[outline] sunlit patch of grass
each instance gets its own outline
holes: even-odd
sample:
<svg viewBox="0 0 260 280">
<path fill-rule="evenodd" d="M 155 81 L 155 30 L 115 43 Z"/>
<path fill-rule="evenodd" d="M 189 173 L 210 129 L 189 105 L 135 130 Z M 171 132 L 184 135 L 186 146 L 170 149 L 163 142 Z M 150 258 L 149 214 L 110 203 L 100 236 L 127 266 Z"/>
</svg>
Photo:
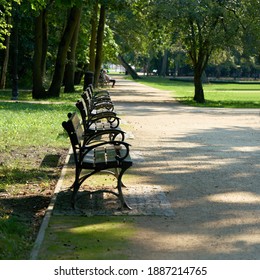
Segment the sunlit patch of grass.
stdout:
<svg viewBox="0 0 260 280">
<path fill-rule="evenodd" d="M 133 235 L 135 231 L 132 220 L 128 217 L 101 217 L 97 216 L 93 217 L 68 217 L 53 216 L 46 233 L 46 237 L 39 255 L 39 259 L 67 259 L 74 260 L 78 259 L 91 260 L 102 260 L 123 259 L 127 259 L 128 257 L 126 253 L 131 236 Z"/>
<path fill-rule="evenodd" d="M 146 77 L 138 81 L 144 84 L 157 88 L 161 90 L 166 90 L 170 92 L 175 99 L 184 104 L 189 106 L 210 107 L 237 108 L 260 108 L 260 83 L 237 83 L 205 83 L 203 86 L 206 102 L 203 104 L 196 103 L 193 99 L 194 95 L 194 84 L 190 81 L 170 80 L 169 78 L 153 77 Z"/>
<path fill-rule="evenodd" d="M 76 85 L 75 88 L 75 92 L 71 93 L 64 93 L 62 87 L 60 95 L 59 97 L 49 97 L 42 99 L 33 99 L 32 96 L 32 91 L 30 90 L 19 90 L 18 97 L 18 102 L 21 101 L 41 101 L 56 102 L 60 102 L 64 103 L 69 102 L 76 102 L 77 99 L 79 99 L 83 89 L 83 85 Z M 0 100 L 4 100 L 8 101 L 12 99 L 12 90 L 10 89 L 2 90 L 1 88 L 0 93 Z"/>
<path fill-rule="evenodd" d="M 60 136 L 66 135 L 61 125 L 62 121 L 66 120 L 68 112 L 75 111 L 75 106 L 62 104 L 37 104 L 15 103 L 0 103 L 0 111 L 1 115 L 0 122 L 1 131 L 0 138 L 0 151 L 11 149 L 18 146 L 26 147 L 27 146 L 41 146 L 45 145 L 58 147 L 63 146 L 66 142 L 65 137 Z"/>
</svg>

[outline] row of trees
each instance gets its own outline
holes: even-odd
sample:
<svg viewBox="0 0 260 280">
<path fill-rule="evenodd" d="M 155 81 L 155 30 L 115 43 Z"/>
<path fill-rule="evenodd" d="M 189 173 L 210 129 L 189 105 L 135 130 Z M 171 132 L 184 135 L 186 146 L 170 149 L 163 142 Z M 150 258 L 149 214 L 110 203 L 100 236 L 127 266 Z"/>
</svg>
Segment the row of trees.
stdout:
<svg viewBox="0 0 260 280">
<path fill-rule="evenodd" d="M 5 16 L 0 21 L 2 31 L 0 35 L 1 61 L 1 88 L 5 87 L 7 79 L 12 80 L 13 84 L 17 82 L 17 78 L 27 78 L 27 80 L 32 87 L 33 98 L 58 97 L 63 84 L 64 90 L 68 92 L 74 91 L 74 86 L 77 81 L 87 69 L 95 73 L 95 82 L 97 82 L 99 72 L 104 58 L 108 59 L 111 54 L 111 50 L 115 45 L 114 39 L 110 29 L 106 25 L 107 13 L 118 12 L 126 5 L 128 5 L 127 1 L 112 0 L 108 1 L 104 0 L 36 0 L 24 1 L 15 0 L 3 2 L 1 6 L 1 14 Z M 114 55 L 118 52 L 115 47 Z M 108 41 L 110 46 L 105 47 Z M 108 52 L 103 56 L 104 50 Z M 48 85 L 45 81 L 50 81 Z M 107 41 L 104 41 L 105 36 Z"/>
<path fill-rule="evenodd" d="M 220 65 L 239 56 L 247 61 L 259 61 L 260 35 L 260 0 L 108 0 L 0 0 L 0 65 L 1 75 L 0 86 L 4 87 L 7 82 L 11 80 L 15 89 L 17 77 L 25 79 L 32 88 L 33 98 L 40 98 L 55 96 L 59 96 L 62 84 L 65 91 L 74 92 L 74 85 L 79 82 L 84 72 L 89 71 L 94 72 L 94 81 L 96 85 L 101 65 L 106 61 L 114 62 L 119 61 L 134 78 L 138 78 L 137 73 L 131 68 L 130 63 L 148 70 L 152 61 L 161 57 L 160 74 L 164 76 L 173 57 L 175 65 L 180 58 L 179 54 L 186 55 L 186 63 L 191 65 L 194 73 L 194 83 L 195 89 L 194 100 L 201 103 L 205 102 L 202 79 L 208 64 Z"/>
</svg>

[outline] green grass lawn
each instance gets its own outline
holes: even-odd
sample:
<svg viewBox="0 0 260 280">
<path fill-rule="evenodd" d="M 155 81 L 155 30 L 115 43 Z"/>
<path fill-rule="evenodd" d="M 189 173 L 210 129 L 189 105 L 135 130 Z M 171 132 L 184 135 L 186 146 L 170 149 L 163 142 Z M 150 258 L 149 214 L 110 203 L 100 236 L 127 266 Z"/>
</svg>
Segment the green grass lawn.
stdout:
<svg viewBox="0 0 260 280">
<path fill-rule="evenodd" d="M 166 90 L 170 91 L 173 97 L 184 104 L 193 106 L 210 107 L 238 108 L 260 108 L 260 84 L 251 83 L 207 83 L 203 85 L 206 102 L 205 104 L 199 104 L 193 101 L 194 91 L 194 86 L 192 82 L 184 81 L 170 80 L 169 78 L 153 77 L 145 77 L 138 81 L 139 82 L 162 90 Z"/>
<path fill-rule="evenodd" d="M 55 166 L 53 161 L 67 153 L 69 146 L 69 140 L 61 125 L 62 121 L 67 120 L 67 113 L 75 110 L 75 105 L 64 98 L 62 104 L 51 103 L 49 104 L 41 104 L 20 102 L 0 102 L 0 112 L 1 116 L 0 121 L 0 259 L 27 259 L 34 241 L 35 232 L 39 218 L 47 202 L 46 196 L 50 198 L 55 182 L 59 177 L 60 167 L 57 163 Z M 23 97 L 24 101 L 30 99 L 26 92 Z M 50 159 L 47 166 L 43 164 L 47 158 Z M 74 101 L 77 97 L 73 93 Z"/>
</svg>

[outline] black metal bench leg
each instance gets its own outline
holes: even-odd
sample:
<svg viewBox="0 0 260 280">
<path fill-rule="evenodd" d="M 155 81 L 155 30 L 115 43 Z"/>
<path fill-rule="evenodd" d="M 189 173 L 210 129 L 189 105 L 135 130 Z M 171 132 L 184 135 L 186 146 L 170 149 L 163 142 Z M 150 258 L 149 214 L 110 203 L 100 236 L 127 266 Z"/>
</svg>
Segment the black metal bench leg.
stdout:
<svg viewBox="0 0 260 280">
<path fill-rule="evenodd" d="M 124 172 L 129 168 L 122 168 L 118 176 L 117 185 L 118 192 L 119 194 L 119 198 L 123 209 L 124 208 L 131 210 L 132 209 L 127 203 L 124 198 L 122 190 L 122 179 Z"/>
<path fill-rule="evenodd" d="M 75 181 L 73 185 L 73 190 L 71 198 L 71 205 L 74 210 L 75 208 L 76 201 L 76 197 L 79 187 L 79 183 Z"/>
<path fill-rule="evenodd" d="M 81 170 L 76 170 L 75 173 L 75 179 L 73 185 L 72 184 L 73 190 L 71 200 L 71 205 L 73 209 L 75 209 L 76 197 L 78 191 L 80 186 L 79 179 Z"/>
<path fill-rule="evenodd" d="M 80 178 L 80 174 L 82 170 L 83 169 L 80 169 L 76 171 L 75 176 L 75 180 L 72 186 L 73 190 L 71 200 L 71 204 L 73 209 L 75 209 L 76 199 L 77 194 L 80 187 L 85 180 L 94 174 L 100 171 L 96 170 L 95 170 L 81 177 Z"/>
</svg>

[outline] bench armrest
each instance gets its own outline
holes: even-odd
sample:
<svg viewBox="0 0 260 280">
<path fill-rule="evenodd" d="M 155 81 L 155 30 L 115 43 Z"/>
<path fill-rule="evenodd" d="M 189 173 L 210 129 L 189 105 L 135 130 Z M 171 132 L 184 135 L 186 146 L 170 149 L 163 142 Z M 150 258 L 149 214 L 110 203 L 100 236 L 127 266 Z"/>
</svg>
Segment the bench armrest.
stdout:
<svg viewBox="0 0 260 280">
<path fill-rule="evenodd" d="M 110 127 L 115 128 L 117 128 L 118 127 L 120 123 L 120 119 L 115 113 L 111 111 L 112 112 L 108 111 L 110 112 L 102 112 L 89 116 L 87 120 L 86 118 L 87 128 L 88 128 L 94 123 L 103 119 L 107 119 L 107 122 L 110 123 Z"/>
</svg>

